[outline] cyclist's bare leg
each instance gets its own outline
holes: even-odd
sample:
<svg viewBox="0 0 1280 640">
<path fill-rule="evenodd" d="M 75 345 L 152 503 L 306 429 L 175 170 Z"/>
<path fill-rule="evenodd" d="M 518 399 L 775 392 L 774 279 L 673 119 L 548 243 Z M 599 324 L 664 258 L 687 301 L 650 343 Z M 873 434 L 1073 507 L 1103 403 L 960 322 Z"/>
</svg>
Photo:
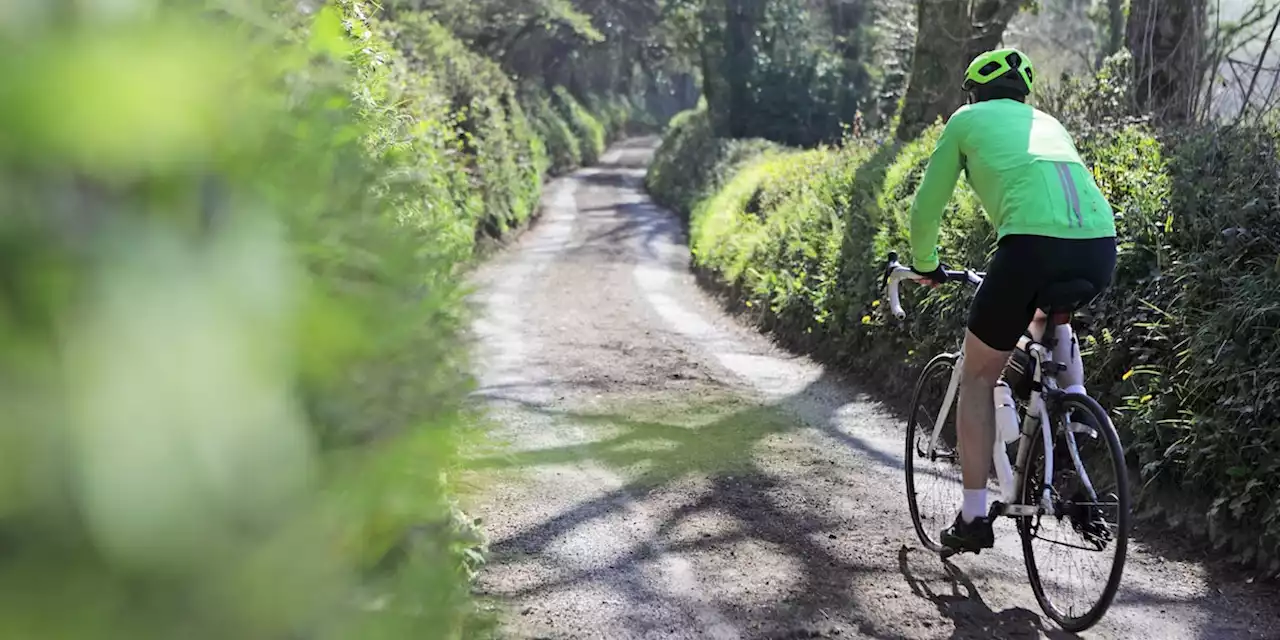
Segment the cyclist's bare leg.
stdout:
<svg viewBox="0 0 1280 640">
<path fill-rule="evenodd" d="M 984 490 L 987 486 L 988 478 L 992 465 L 995 417 L 992 392 L 1012 352 L 993 349 L 984 343 L 971 332 L 966 332 L 957 417 L 957 426 L 963 486 L 967 490 Z"/>
<path fill-rule="evenodd" d="M 1043 339 L 1044 334 L 1047 324 L 1048 318 L 1044 311 L 1037 309 L 1035 315 L 1028 328 L 1028 332 L 1034 340 L 1039 341 Z"/>
</svg>

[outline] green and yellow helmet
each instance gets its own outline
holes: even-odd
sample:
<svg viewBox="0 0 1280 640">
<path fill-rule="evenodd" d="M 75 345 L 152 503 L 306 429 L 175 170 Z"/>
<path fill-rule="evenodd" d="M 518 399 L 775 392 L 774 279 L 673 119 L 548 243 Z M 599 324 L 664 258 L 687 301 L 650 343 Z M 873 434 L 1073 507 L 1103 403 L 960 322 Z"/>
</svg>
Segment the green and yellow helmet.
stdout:
<svg viewBox="0 0 1280 640">
<path fill-rule="evenodd" d="M 1032 63 L 1026 55 L 1014 48 L 1002 48 L 981 53 L 970 63 L 966 71 L 962 87 L 966 91 L 972 91 L 980 86 L 991 86 L 1006 87 L 1020 92 L 1024 95 L 1030 95 L 1034 82 L 1034 72 Z"/>
</svg>

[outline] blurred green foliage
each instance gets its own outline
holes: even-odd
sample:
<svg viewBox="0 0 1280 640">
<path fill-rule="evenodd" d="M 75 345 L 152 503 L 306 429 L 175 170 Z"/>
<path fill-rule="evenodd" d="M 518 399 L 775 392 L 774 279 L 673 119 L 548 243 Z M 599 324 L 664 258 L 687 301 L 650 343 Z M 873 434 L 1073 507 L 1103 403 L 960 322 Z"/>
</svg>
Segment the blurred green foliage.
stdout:
<svg viewBox="0 0 1280 640">
<path fill-rule="evenodd" d="M 536 86 L 527 86 L 523 91 L 525 104 L 529 105 L 529 110 L 534 129 L 545 142 L 550 164 L 550 168 L 553 173 L 563 173 L 582 166 L 583 156 L 580 140 L 557 108 L 552 105 L 551 98 L 547 92 Z"/>
<path fill-rule="evenodd" d="M 808 0 L 667 0 L 674 27 L 682 31 L 681 41 L 691 48 L 696 47 L 703 72 L 703 88 L 714 130 L 721 137 L 768 139 L 785 144 L 806 145 L 839 141 L 846 125 L 857 119 L 861 107 L 871 102 L 872 77 L 868 69 L 873 35 L 870 22 L 874 7 L 865 0 L 815 3 Z"/>
<path fill-rule="evenodd" d="M 7 198 L 0 230 L 0 398 L 5 410 L 0 449 L 0 637 L 107 638 L 459 637 L 477 632 L 469 581 L 484 560 L 485 538 L 456 502 L 453 478 L 469 389 L 462 279 L 478 239 L 515 230 L 533 215 L 546 173 L 579 165 L 557 157 L 560 145 L 584 145 L 594 159 L 632 118 L 630 102 L 602 93 L 609 131 L 568 91 L 554 90 L 573 127 L 549 131 L 550 102 L 520 103 L 517 80 L 425 13 L 359 1 L 16 1 L 0 11 L 0 189 Z"/>
<path fill-rule="evenodd" d="M 665 122 L 672 114 L 689 107 L 696 101 L 696 58 L 692 51 L 681 49 L 669 22 L 671 5 L 684 0 L 388 0 L 383 3 L 396 19 L 404 12 L 422 11 L 430 14 L 468 48 L 500 66 L 511 77 L 529 81 L 547 91 L 563 85 L 579 100 L 592 95 L 624 95 L 635 112 L 654 115 L 657 122 Z"/>
<path fill-rule="evenodd" d="M 595 164 L 604 151 L 606 134 L 604 127 L 598 119 L 593 115 L 564 87 L 555 87 L 553 98 L 561 116 L 569 126 L 574 136 L 578 140 L 582 163 L 586 165 Z"/>
<path fill-rule="evenodd" d="M 652 128 L 650 123 L 641 118 L 633 122 L 633 108 L 626 95 L 618 95 L 602 96 L 598 94 L 593 94 L 586 97 L 584 104 L 589 112 L 596 115 L 606 135 L 606 143 L 611 143 L 627 135 L 628 132 Z"/>
<path fill-rule="evenodd" d="M 710 118 L 704 102 L 700 108 L 680 113 L 670 123 L 646 175 L 646 187 L 657 200 L 687 216 L 699 202 L 714 195 L 732 176 L 741 163 L 769 150 L 783 149 L 780 145 L 760 139 L 736 139 L 716 137 L 711 129 Z"/>
<path fill-rule="evenodd" d="M 1090 390 L 1113 410 L 1132 464 L 1140 471 L 1142 505 L 1148 514 L 1164 515 L 1268 572 L 1280 572 L 1280 509 L 1268 488 L 1280 487 L 1280 435 L 1270 426 L 1280 414 L 1273 374 L 1280 355 L 1272 309 L 1280 308 L 1280 266 L 1273 251 L 1280 237 L 1274 216 L 1280 185 L 1276 130 L 1263 128 L 1152 130 L 1126 112 L 1126 56 L 1111 59 L 1095 79 L 1074 81 L 1046 96 L 1046 105 L 1079 132 L 1078 145 L 1119 216 L 1120 252 L 1115 286 L 1082 314 Z M 910 389 L 921 365 L 937 351 L 957 348 L 972 293 L 959 288 L 903 290 L 911 314 L 904 325 L 887 320 L 879 307 L 879 273 L 889 249 L 906 252 L 909 208 L 941 127 L 935 125 L 909 144 L 849 138 L 840 147 L 804 151 L 716 138 L 704 110 L 676 117 L 647 179 L 656 197 L 691 215 L 691 241 L 697 268 L 714 274 L 762 324 L 793 345 L 810 349 L 827 362 L 871 374 L 867 379 L 891 396 Z M 973 192 L 962 183 L 947 210 L 940 245 L 949 264 L 979 266 L 988 263 L 995 237 Z"/>
</svg>

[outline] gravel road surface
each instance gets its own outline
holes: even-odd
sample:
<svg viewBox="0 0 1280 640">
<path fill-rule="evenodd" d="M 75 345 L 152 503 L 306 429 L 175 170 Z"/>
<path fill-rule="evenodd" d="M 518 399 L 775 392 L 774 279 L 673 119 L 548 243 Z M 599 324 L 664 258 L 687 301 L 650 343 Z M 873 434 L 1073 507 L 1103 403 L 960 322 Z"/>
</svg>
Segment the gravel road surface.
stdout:
<svg viewBox="0 0 1280 640">
<path fill-rule="evenodd" d="M 946 564 L 918 545 L 904 499 L 901 434 L 904 425 L 850 380 L 773 346 L 769 339 L 727 315 L 693 280 L 682 224 L 645 195 L 641 179 L 657 140 L 638 138 L 613 147 L 599 165 L 548 184 L 542 216 L 524 236 L 474 275 L 478 392 L 494 423 L 492 443 L 472 453 L 472 474 L 482 488 L 471 504 L 493 540 L 493 558 L 480 579 L 481 594 L 499 602 L 505 638 L 886 638 L 1072 638 L 1043 616 L 1031 593 L 1012 521 L 997 523 L 998 548 Z M 1237 573 L 1138 530 L 1117 602 L 1099 625 L 1081 635 L 1092 638 L 1190 639 L 1280 638 L 1280 599 L 1274 587 L 1249 584 Z"/>
</svg>

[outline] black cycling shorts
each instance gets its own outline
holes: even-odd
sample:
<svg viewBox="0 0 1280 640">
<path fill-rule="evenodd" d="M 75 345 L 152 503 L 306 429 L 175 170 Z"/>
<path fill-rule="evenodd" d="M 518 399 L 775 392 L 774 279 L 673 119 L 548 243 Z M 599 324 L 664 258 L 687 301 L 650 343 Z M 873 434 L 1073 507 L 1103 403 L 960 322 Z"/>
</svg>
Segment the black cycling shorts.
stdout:
<svg viewBox="0 0 1280 640">
<path fill-rule="evenodd" d="M 1116 262 L 1116 242 L 1114 237 L 1078 240 L 1029 235 L 1009 235 L 1001 239 L 985 277 L 975 296 L 969 314 L 968 329 L 986 345 L 1000 351 L 1012 351 L 1034 317 L 1037 306 L 1036 295 L 1048 285 L 1068 280 L 1081 279 L 1089 281 L 1099 294 L 1110 285 Z"/>
</svg>

